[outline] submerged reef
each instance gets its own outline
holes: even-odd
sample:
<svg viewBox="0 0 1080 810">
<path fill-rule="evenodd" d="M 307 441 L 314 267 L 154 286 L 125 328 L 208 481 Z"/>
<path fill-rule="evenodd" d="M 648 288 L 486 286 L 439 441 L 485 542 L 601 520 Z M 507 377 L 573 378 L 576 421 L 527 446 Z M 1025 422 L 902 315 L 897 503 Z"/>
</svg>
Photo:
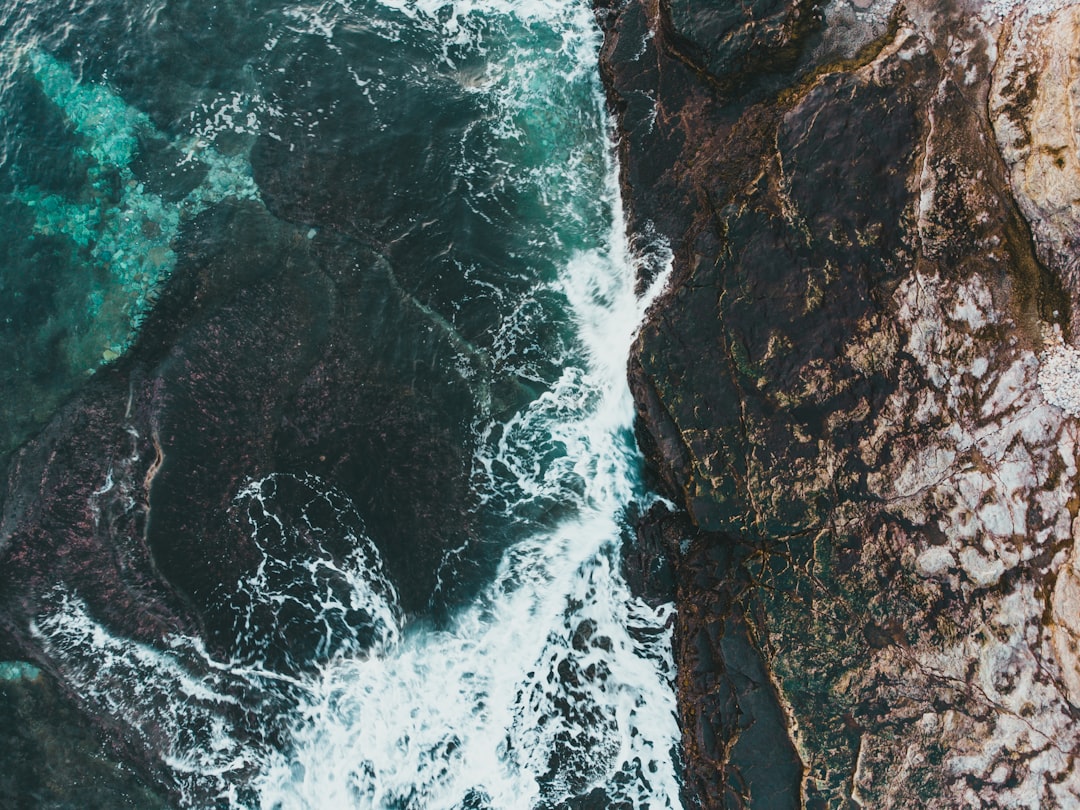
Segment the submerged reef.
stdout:
<svg viewBox="0 0 1080 810">
<path fill-rule="evenodd" d="M 43 50 L 31 49 L 24 56 L 26 67 L 43 96 L 55 107 L 75 139 L 70 160 L 81 168 L 78 184 L 62 193 L 32 183 L 15 189 L 9 199 L 30 216 L 30 242 L 48 240 L 62 257 L 50 271 L 66 302 L 61 315 L 47 320 L 40 339 L 44 344 L 62 343 L 62 350 L 28 357 L 26 363 L 52 364 L 47 385 L 35 384 L 34 378 L 47 375 L 32 368 L 6 382 L 11 386 L 3 411 L 4 433 L 0 433 L 0 454 L 12 450 L 51 416 L 52 409 L 84 382 L 87 375 L 125 352 L 177 263 L 174 247 L 182 225 L 222 200 L 260 200 L 246 152 L 225 156 L 197 136 L 171 139 L 159 131 L 147 114 L 129 105 L 106 85 L 78 81 L 70 67 Z M 176 158 L 171 168 L 150 165 L 147 158 L 158 151 Z M 80 269 L 63 286 L 65 263 Z"/>
<path fill-rule="evenodd" d="M 164 810 L 170 806 L 164 797 L 129 768 L 117 763 L 114 755 L 56 685 L 32 666 L 24 663 L 3 661 L 0 665 L 0 794 L 7 806 L 33 808 L 46 807 L 58 810 L 80 810 L 84 808 L 144 808 L 148 810 Z"/>
<path fill-rule="evenodd" d="M 1077 12 L 1069 3 L 759 2 L 736 4 L 626 0 L 597 7 L 606 36 L 601 65 L 618 125 L 631 233 L 664 236 L 675 253 L 671 287 L 650 311 L 628 363 L 641 444 L 675 512 L 659 507 L 641 521 L 639 533 L 675 572 L 676 650 L 687 806 L 714 808 L 1069 807 L 1080 803 L 1080 657 L 1076 390 L 1080 379 L 1071 320 L 1080 299 L 1075 221 L 1080 188 L 1075 120 Z"/>
<path fill-rule="evenodd" d="M 88 161 L 87 184 L 77 202 L 32 186 L 18 190 L 14 196 L 34 211 L 34 233 L 49 235 L 62 234 L 88 253 L 91 265 L 105 270 L 106 283 L 89 287 L 85 312 L 101 333 L 88 338 L 106 346 L 95 358 L 92 349 L 87 350 L 87 370 L 116 358 L 127 346 L 177 260 L 172 247 L 182 224 L 223 199 L 260 200 L 247 155 L 224 156 L 194 136 L 166 145 L 182 156 L 180 163 L 195 162 L 201 181 L 181 195 L 147 188 L 131 166 L 145 143 L 164 139 L 146 114 L 129 106 L 106 86 L 76 80 L 69 67 L 44 51 L 32 50 L 26 58 L 43 92 L 60 110 L 83 141 L 75 153 Z"/>
</svg>

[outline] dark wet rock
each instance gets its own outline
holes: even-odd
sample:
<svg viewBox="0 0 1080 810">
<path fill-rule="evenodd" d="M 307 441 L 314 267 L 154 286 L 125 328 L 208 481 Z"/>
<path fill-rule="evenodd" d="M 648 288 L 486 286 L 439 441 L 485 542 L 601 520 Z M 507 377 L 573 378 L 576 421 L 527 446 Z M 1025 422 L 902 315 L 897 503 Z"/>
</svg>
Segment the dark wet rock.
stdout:
<svg viewBox="0 0 1080 810">
<path fill-rule="evenodd" d="M 678 684 L 681 695 L 696 695 L 697 699 L 679 701 L 685 760 L 684 793 L 688 806 L 715 808 L 799 808 L 799 788 L 803 766 L 788 734 L 788 720 L 774 684 L 769 660 L 758 645 L 767 631 L 761 602 L 752 578 L 752 549 L 733 538 L 699 534 L 688 540 L 676 568 L 678 581 L 675 650 L 679 667 Z"/>
<path fill-rule="evenodd" d="M 626 539 L 622 547 L 622 572 L 632 592 L 654 606 L 672 601 L 676 592 L 675 562 L 680 552 L 680 544 L 694 531 L 687 521 L 679 521 L 663 503 L 657 503 L 644 514 L 633 519 L 634 537 Z"/>
<path fill-rule="evenodd" d="M 474 393 L 457 370 L 460 346 L 431 312 L 402 289 L 387 258 L 342 234 L 284 223 L 253 202 L 212 207 L 186 227 L 177 246 L 178 265 L 132 350 L 94 376 L 33 439 L 7 458 L 0 495 L 0 637 L 16 656 L 34 661 L 61 683 L 83 682 L 65 670 L 74 661 L 40 629 L 42 621 L 74 604 L 113 635 L 160 648 L 176 635 L 204 639 L 215 657 L 261 655 L 270 667 L 301 670 L 335 652 L 323 642 L 326 626 L 316 614 L 282 615 L 266 623 L 268 638 L 237 640 L 235 606 L 237 585 L 254 574 L 266 557 L 237 498 L 245 486 L 276 473 L 318 481 L 351 517 L 340 525 L 366 534 L 379 550 L 404 612 L 427 608 L 446 551 L 463 545 L 472 530 L 468 487 Z M 299 488 L 295 503 L 277 503 L 294 546 L 280 553 L 342 560 L 350 550 L 328 530 L 339 516 L 310 514 L 310 489 Z M 170 778 L 157 757 L 172 744 L 161 727 L 133 736 L 121 731 L 105 713 L 94 721 L 119 750 L 166 785 Z M 84 693 L 68 696 L 84 709 L 97 709 Z M 326 593 L 342 584 L 325 581 Z M 343 628 L 363 641 L 364 632 Z"/>
<path fill-rule="evenodd" d="M 69 704 L 55 684 L 44 675 L 32 679 L 0 680 L 0 794 L 6 806 L 16 808 L 50 808 L 56 810 L 83 810 L 87 808 L 147 810 L 164 809 L 171 805 L 140 776 L 118 761 L 75 707 Z"/>
<path fill-rule="evenodd" d="M 678 45 L 678 52 L 694 64 L 706 70 L 713 81 L 735 93 L 740 86 L 760 82 L 763 74 L 787 72 L 798 63 L 805 40 L 820 25 L 819 2 L 812 0 L 761 0 L 738 4 L 720 1 L 670 0 L 665 10 L 670 23 L 669 43 Z"/>
<path fill-rule="evenodd" d="M 64 410 L 40 439 L 19 451 L 10 461 L 4 542 L 9 554 L 31 554 L 25 536 L 70 521 L 99 541 L 119 526 L 100 526 L 102 506 L 90 495 L 110 477 L 143 507 L 115 517 L 132 525 L 119 533 L 138 537 L 142 554 L 151 553 L 157 571 L 205 616 L 209 595 L 220 582 L 257 563 L 258 554 L 229 515 L 231 501 L 245 481 L 279 471 L 308 471 L 346 490 L 368 516 L 369 529 L 382 540 L 391 570 L 412 572 L 402 594 L 409 608 L 423 604 L 430 592 L 441 551 L 438 531 L 426 535 L 432 547 L 414 546 L 398 554 L 393 538 L 415 537 L 421 525 L 434 525 L 435 505 L 417 506 L 419 493 L 454 493 L 449 510 L 465 509 L 468 441 L 446 425 L 440 409 L 449 407 L 465 415 L 457 431 L 466 430 L 470 394 L 459 378 L 415 374 L 416 363 L 432 369 L 449 364 L 447 339 L 426 329 L 427 318 L 395 286 L 385 259 L 347 241 L 315 241 L 250 206 L 210 210 L 187 234 L 184 260 L 139 346 Z M 411 343 L 385 327 L 389 323 L 412 325 L 419 336 Z M 457 526 L 441 499 L 437 507 L 444 526 Z M 132 605 L 120 602 L 110 609 L 124 616 Z M 199 240 L 203 229 L 214 234 L 208 244 Z M 404 446 L 412 452 L 391 453 L 388 448 Z M 70 582 L 53 570 L 41 574 Z M 58 459 L 72 466 L 60 472 Z M 414 576 L 426 566 L 427 578 Z"/>
<path fill-rule="evenodd" d="M 1071 691 L 1075 676 L 1075 576 L 1071 561 L 1077 478 L 1075 424 L 1045 391 L 1044 350 L 1068 334 L 1070 270 L 1049 272 L 1038 257 L 1067 253 L 1065 213 L 1044 227 L 1036 220 L 1057 203 L 1031 197 L 1030 173 L 1042 170 L 1034 139 L 1013 143 L 1007 176 L 987 113 L 992 80 L 1000 96 L 999 134 L 1039 126 L 1060 88 L 1023 96 L 1024 66 L 1055 63 L 1058 46 L 995 63 L 1002 24 L 995 7 L 906 4 L 883 20 L 884 3 L 822 6 L 825 29 L 810 33 L 795 56 L 794 6 L 772 5 L 759 16 L 724 6 L 630 2 L 605 13 L 604 76 L 621 125 L 624 186 L 633 232 L 666 236 L 675 255 L 671 287 L 649 314 L 630 358 L 629 374 L 638 409 L 638 436 L 666 495 L 685 509 L 687 550 L 676 562 L 679 615 L 676 643 L 688 804 L 706 807 L 919 807 L 1068 805 L 1080 797 Z M 776 85 L 752 81 L 742 97 L 716 78 L 748 55 L 773 66 Z M 1060 133 L 1052 138 L 1067 171 L 1076 148 Z M 1037 41 L 1017 7 L 1014 41 Z M 826 26 L 854 21 L 860 28 L 831 33 Z M 1073 22 L 1058 17 L 1063 42 Z"/>
</svg>

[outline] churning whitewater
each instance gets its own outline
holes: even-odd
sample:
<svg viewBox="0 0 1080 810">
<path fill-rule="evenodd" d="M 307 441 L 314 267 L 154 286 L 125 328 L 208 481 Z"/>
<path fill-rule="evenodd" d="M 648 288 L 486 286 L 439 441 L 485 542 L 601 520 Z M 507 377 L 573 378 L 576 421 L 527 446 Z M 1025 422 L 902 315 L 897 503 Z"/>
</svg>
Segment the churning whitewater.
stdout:
<svg viewBox="0 0 1080 810">
<path fill-rule="evenodd" d="M 482 55 L 485 63 L 458 76 L 486 112 L 483 122 L 504 150 L 472 155 L 463 142 L 458 170 L 465 195 L 498 195 L 499 188 L 471 186 L 470 160 L 503 161 L 502 183 L 534 189 L 541 204 L 525 225 L 554 264 L 554 272 L 504 289 L 485 281 L 505 314 L 487 347 L 453 334 L 460 370 L 480 403 L 473 477 L 478 507 L 512 527 L 512 536 L 492 540 L 502 559 L 477 596 L 442 623 L 406 617 L 361 513 L 344 492 L 313 475 L 277 474 L 247 481 L 232 497 L 233 520 L 248 528 L 264 558 L 261 567 L 226 596 L 235 617 L 236 656 L 216 661 L 195 638 L 173 637 L 170 649 L 156 649 L 115 636 L 96 623 L 77 593 L 59 585 L 33 631 L 95 711 L 128 728 L 132 738 L 156 751 L 184 806 L 255 808 L 554 808 L 577 796 L 607 807 L 679 807 L 670 607 L 652 608 L 631 594 L 619 571 L 627 509 L 647 506 L 624 363 L 638 323 L 667 277 L 661 272 L 647 295 L 635 296 L 636 261 L 665 262 L 662 247 L 635 259 L 626 241 L 609 130 L 596 69 L 599 35 L 587 0 L 535 3 L 383 0 L 379 20 L 365 18 L 365 4 L 331 3 L 293 15 L 292 21 L 333 41 L 337 25 L 369 25 L 391 41 L 406 31 L 442 45 L 431 49 L 433 70 L 456 76 L 455 54 Z M 515 413 L 491 408 L 485 373 L 507 365 L 542 392 Z M 288 649 L 288 621 L 321 628 L 312 650 Z M 294 558 L 299 532 L 327 548 L 347 546 L 347 553 Z M 357 79 L 357 88 L 380 105 L 377 82 Z M 452 321 L 431 312 L 431 328 L 454 333 Z M 554 323 L 562 328 L 558 340 L 536 338 Z M 454 576 L 452 553 L 443 576 Z"/>
</svg>

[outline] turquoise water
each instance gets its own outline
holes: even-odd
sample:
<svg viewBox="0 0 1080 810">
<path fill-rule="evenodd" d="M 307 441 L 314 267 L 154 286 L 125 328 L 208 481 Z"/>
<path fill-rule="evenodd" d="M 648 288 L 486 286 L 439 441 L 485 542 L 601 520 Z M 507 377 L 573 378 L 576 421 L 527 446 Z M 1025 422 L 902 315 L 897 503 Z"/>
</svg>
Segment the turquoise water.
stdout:
<svg viewBox="0 0 1080 810">
<path fill-rule="evenodd" d="M 651 608 L 630 594 L 618 570 L 627 507 L 646 503 L 625 380 L 625 355 L 648 300 L 634 296 L 635 261 L 625 242 L 607 119 L 595 66 L 600 39 L 588 3 L 429 2 L 421 0 L 133 4 L 100 2 L 7 4 L 0 22 L 2 118 L 0 308 L 1 452 L 27 439 L 95 372 L 143 344 L 143 327 L 181 264 L 213 276 L 198 252 L 257 257 L 288 283 L 293 266 L 259 242 L 266 230 L 237 228 L 223 212 L 255 212 L 250 220 L 279 222 L 281 237 L 340 252 L 332 263 L 363 275 L 374 252 L 380 280 L 353 314 L 367 363 L 405 393 L 445 379 L 440 430 L 460 437 L 470 468 L 468 501 L 481 537 L 445 553 L 427 601 L 401 596 L 426 586 L 385 562 L 387 518 L 363 511 L 364 498 L 341 481 L 294 469 L 255 474 L 218 497 L 263 557 L 256 571 L 224 586 L 223 609 L 234 611 L 230 658 L 208 652 L 204 640 L 179 634 L 161 649 L 134 642 L 98 621 L 74 584 L 58 581 L 32 631 L 42 650 L 89 710 L 143 745 L 181 806 L 465 808 L 679 806 L 669 607 Z M 347 552 L 290 557 L 301 536 Z M 428 340 L 448 348 L 430 363 L 412 348 Z M 324 635 L 292 635 L 290 621 Z"/>
<path fill-rule="evenodd" d="M 36 667 L 26 662 L 12 661 L 0 661 L 0 680 L 22 680 L 20 679 L 34 680 L 40 676 L 40 670 Z"/>
</svg>

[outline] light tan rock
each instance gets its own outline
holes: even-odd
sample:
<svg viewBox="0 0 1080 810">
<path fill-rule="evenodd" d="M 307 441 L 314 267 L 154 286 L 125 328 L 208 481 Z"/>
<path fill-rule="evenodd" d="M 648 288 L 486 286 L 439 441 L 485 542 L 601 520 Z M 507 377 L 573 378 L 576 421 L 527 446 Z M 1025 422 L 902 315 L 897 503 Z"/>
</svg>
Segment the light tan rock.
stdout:
<svg viewBox="0 0 1080 810">
<path fill-rule="evenodd" d="M 1080 5 L 1072 5 L 1042 17 L 1017 17 L 1003 32 L 1000 57 L 993 74 L 989 110 L 999 148 L 1008 168 L 1010 183 L 1017 203 L 1032 229 L 1040 259 L 1056 271 L 1071 299 L 1073 313 L 1080 312 L 1080 98 Z M 1057 574 L 1051 602 L 1050 638 L 1070 704 L 1080 707 L 1080 555 L 1075 545 Z M 1050 402 L 1075 416 L 1078 376 L 1076 350 L 1066 346 L 1051 347 L 1042 358 L 1039 381 Z"/>
<path fill-rule="evenodd" d="M 1080 558 L 1075 547 L 1064 566 L 1059 570 L 1053 593 L 1050 629 L 1053 648 L 1061 669 L 1061 677 L 1066 687 L 1070 703 L 1080 708 Z"/>
<path fill-rule="evenodd" d="M 989 102 L 990 117 L 1017 203 L 1032 229 L 1041 260 L 1057 271 L 1071 297 L 1075 313 L 1080 302 L 1080 146 L 1080 35 L 1080 5 L 1071 5 L 1044 17 L 1019 15 L 1004 29 L 999 59 L 994 70 Z"/>
</svg>

